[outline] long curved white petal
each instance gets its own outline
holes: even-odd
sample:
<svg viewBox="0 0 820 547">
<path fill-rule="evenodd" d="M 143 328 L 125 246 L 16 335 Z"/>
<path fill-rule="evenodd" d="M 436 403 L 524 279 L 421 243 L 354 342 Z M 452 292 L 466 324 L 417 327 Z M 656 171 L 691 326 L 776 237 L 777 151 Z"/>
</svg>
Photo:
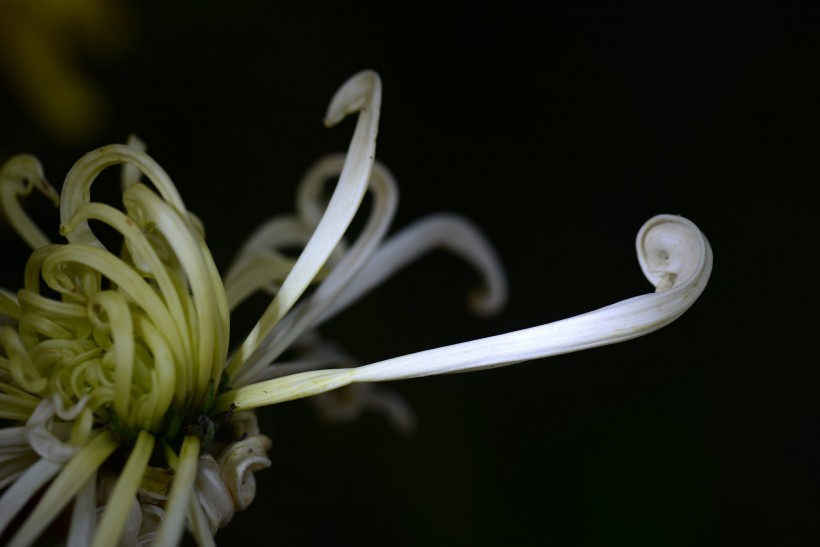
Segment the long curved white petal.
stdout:
<svg viewBox="0 0 820 547">
<path fill-rule="evenodd" d="M 285 351 L 301 334 L 315 326 L 317 320 L 343 293 L 376 249 L 384 237 L 394 216 L 398 200 L 398 189 L 392 174 L 383 166 L 377 163 L 374 167 L 368 184 L 373 195 L 373 204 L 367 224 L 353 245 L 333 268 L 311 297 L 296 308 L 274 328 L 253 354 L 248 359 L 239 373 L 234 377 L 233 386 L 240 386 L 252 381 L 261 370 Z M 335 162 L 328 162 L 327 168 L 340 168 L 344 159 L 339 156 Z"/>
<path fill-rule="evenodd" d="M 704 290 L 711 271 L 712 255 L 708 241 L 693 223 L 680 217 L 661 215 L 653 218 L 642 227 L 637 238 L 638 257 L 645 275 L 657 288 L 657 292 L 628 299 L 592 312 L 541 326 L 390 360 L 354 369 L 355 381 L 379 381 L 489 368 L 616 343 L 650 333 L 666 325 L 684 313 Z"/>
<path fill-rule="evenodd" d="M 367 186 L 374 161 L 381 95 L 381 83 L 377 73 L 370 71 L 363 71 L 350 78 L 337 92 L 330 104 L 325 121 L 326 125 L 335 125 L 347 115 L 359 111 L 359 117 L 347 154 L 347 158 L 338 183 L 326 210 L 313 235 L 274 299 L 232 359 L 227 368 L 229 374 L 233 375 L 302 294 L 327 260 L 351 222 L 360 204 Z"/>
<path fill-rule="evenodd" d="M 394 358 L 357 368 L 313 371 L 250 385 L 223 394 L 218 405 L 225 409 L 233 403 L 237 408 L 246 409 L 308 396 L 338 388 L 349 383 L 395 380 L 438 374 L 479 370 L 620 342 L 652 332 L 666 325 L 684 313 L 702 293 L 708 281 L 712 266 L 712 253 L 707 239 L 691 221 L 674 215 L 659 215 L 649 220 L 639 232 L 636 244 L 640 263 L 645 275 L 656 287 L 656 292 L 628 299 L 588 313 L 553 323 L 505 334 Z"/>
</svg>

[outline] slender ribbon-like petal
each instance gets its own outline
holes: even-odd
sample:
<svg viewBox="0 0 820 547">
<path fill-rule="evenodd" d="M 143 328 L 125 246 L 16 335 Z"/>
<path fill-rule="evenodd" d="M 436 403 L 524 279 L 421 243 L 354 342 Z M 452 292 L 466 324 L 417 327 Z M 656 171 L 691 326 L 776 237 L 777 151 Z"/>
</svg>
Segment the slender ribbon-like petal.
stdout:
<svg viewBox="0 0 820 547">
<path fill-rule="evenodd" d="M 123 526 L 130 510 L 154 446 L 154 437 L 144 431 L 140 431 L 126 464 L 110 496 L 93 542 L 92 547 L 103 547 L 117 544 L 123 531 Z"/>
<path fill-rule="evenodd" d="M 119 445 L 108 431 L 99 434 L 80 450 L 75 455 L 65 466 L 46 492 L 43 497 L 9 543 L 9 547 L 22 547 L 33 542 L 58 513 L 68 504 L 91 476 L 95 474 L 99 467 Z"/>
<path fill-rule="evenodd" d="M 194 490 L 200 446 L 199 438 L 192 436 L 186 436 L 181 449 L 172 488 L 168 498 L 166 514 L 154 544 L 155 547 L 171 547 L 177 544 L 183 532 L 189 502 Z"/>
<path fill-rule="evenodd" d="M 54 189 L 50 186 L 45 178 L 40 162 L 31 155 L 18 155 L 8 160 L 0 171 L 0 209 L 15 230 L 32 249 L 47 245 L 51 242 L 25 213 L 18 202 L 18 197 L 30 194 L 32 190 L 36 189 L 51 200 L 55 206 L 59 204 L 60 198 Z"/>
<path fill-rule="evenodd" d="M 71 524 L 67 540 L 66 547 L 87 547 L 91 538 L 94 537 L 97 526 L 97 508 L 96 504 L 97 472 L 88 479 L 75 498 L 72 509 Z"/>
<path fill-rule="evenodd" d="M 12 520 L 25 506 L 28 501 L 63 468 L 63 462 L 54 462 L 43 459 L 39 459 L 32 465 L 5 491 L 0 499 L 0 535 L 5 530 Z"/>
<path fill-rule="evenodd" d="M 294 309 L 288 316 L 278 323 L 249 359 L 238 375 L 233 379 L 233 385 L 240 386 L 253 380 L 258 372 L 284 352 L 302 333 L 313 327 L 320 316 L 338 298 L 375 250 L 385 235 L 394 215 L 398 199 L 398 191 L 393 177 L 383 166 L 375 165 L 369 183 L 374 198 L 370 216 L 366 225 L 354 244 L 344 255 L 309 299 Z M 335 173 L 341 166 L 343 157 L 329 158 L 325 165 L 329 173 Z"/>
<path fill-rule="evenodd" d="M 215 543 L 213 533 L 209 527 L 207 516 L 199 502 L 197 492 L 194 491 L 188 503 L 188 510 L 187 519 L 191 526 L 192 532 L 197 543 L 198 547 L 215 547 Z"/>
<path fill-rule="evenodd" d="M 193 233 L 191 226 L 187 221 L 152 192 L 142 185 L 134 185 L 128 191 L 134 193 L 134 198 L 145 214 L 163 234 L 178 260 L 190 286 L 196 308 L 196 320 L 190 327 L 189 336 L 197 343 L 196 352 L 192 357 L 200 366 L 192 367 L 192 371 L 197 372 L 204 370 L 208 374 L 200 374 L 194 378 L 196 393 L 205 393 L 209 379 L 218 383 L 227 352 L 228 310 L 221 279 L 216 275 L 210 254 L 202 251 L 198 234 Z M 124 201 L 129 204 L 128 196 L 124 196 Z"/>
<path fill-rule="evenodd" d="M 712 253 L 708 241 L 691 221 L 673 215 L 659 215 L 649 220 L 639 231 L 637 245 L 639 260 L 645 275 L 656 287 L 657 292 L 628 299 L 592 312 L 537 327 L 395 358 L 357 368 L 308 372 L 242 387 L 224 394 L 220 399 L 219 408 L 235 407 L 247 409 L 313 395 L 352 383 L 406 379 L 430 375 L 486 369 L 624 341 L 657 330 L 677 318 L 689 308 L 705 288 L 712 268 Z"/>
<path fill-rule="evenodd" d="M 370 71 L 364 71 L 350 78 L 333 97 L 326 116 L 326 126 L 334 125 L 351 113 L 359 111 L 359 117 L 347 154 L 347 158 L 338 183 L 326 210 L 313 235 L 274 299 L 231 360 L 227 368 L 228 374 L 233 377 L 272 329 L 294 304 L 324 264 L 348 227 L 362 199 L 369 180 L 374 158 L 381 97 L 381 83 L 377 73 Z"/>
<path fill-rule="evenodd" d="M 13 482 L 22 475 L 24 471 L 39 459 L 36 454 L 30 452 L 12 456 L 8 455 L 0 456 L 0 491 Z"/>
<path fill-rule="evenodd" d="M 61 223 L 66 224 L 80 207 L 91 202 L 90 189 L 97 177 L 105 168 L 121 164 L 132 165 L 148 177 L 160 193 L 162 198 L 181 213 L 186 213 L 186 208 L 175 186 L 165 171 L 150 157 L 138 150 L 127 145 L 108 145 L 87 154 L 77 161 L 68 174 L 61 191 L 60 210 Z M 105 248 L 86 222 L 81 222 L 65 237 L 69 242 L 89 245 Z M 132 180 L 130 175 L 124 175 L 128 180 Z"/>
<path fill-rule="evenodd" d="M 19 305 L 10 297 L 0 291 L 0 316 L 5 316 L 19 321 L 21 313 Z"/>
<path fill-rule="evenodd" d="M 436 214 L 417 221 L 389 239 L 371 256 L 365 266 L 320 318 L 317 325 L 334 316 L 405 266 L 411 263 L 421 255 L 439 247 L 459 255 L 477 269 L 483 279 L 483 287 L 470 295 L 470 303 L 473 310 L 483 315 L 495 314 L 505 304 L 507 296 L 507 282 L 501 263 L 492 247 L 474 224 L 462 217 L 450 214 Z"/>
</svg>

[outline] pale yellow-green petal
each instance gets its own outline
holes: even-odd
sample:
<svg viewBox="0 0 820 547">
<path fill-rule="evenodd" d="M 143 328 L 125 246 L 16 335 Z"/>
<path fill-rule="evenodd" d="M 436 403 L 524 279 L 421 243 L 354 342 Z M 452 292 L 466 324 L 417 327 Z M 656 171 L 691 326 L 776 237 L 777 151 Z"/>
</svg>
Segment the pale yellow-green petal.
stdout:
<svg viewBox="0 0 820 547">
<path fill-rule="evenodd" d="M 6 161 L 0 170 L 0 211 L 23 240 L 33 249 L 48 245 L 50 241 L 23 210 L 17 198 L 30 194 L 35 188 L 51 200 L 56 205 L 60 202 L 57 194 L 45 179 L 40 161 L 29 155 L 17 155 Z"/>
<path fill-rule="evenodd" d="M 152 547 L 171 547 L 176 546 L 183 531 L 189 502 L 194 490 L 200 446 L 199 438 L 192 436 L 186 436 L 183 442 L 170 493 L 166 505 L 166 513 L 157 538 Z"/>
<path fill-rule="evenodd" d="M 130 308 L 124 297 L 117 292 L 108 290 L 93 295 L 89 300 L 89 317 L 96 323 L 98 327 L 104 324 L 105 328 L 110 331 L 113 341 L 113 345 L 109 354 L 113 352 L 115 364 L 114 382 L 114 409 L 124 420 L 129 414 L 129 406 L 135 355 L 134 341 L 134 331 Z"/>
<path fill-rule="evenodd" d="M 0 291 L 0 314 L 13 319 L 19 320 L 21 312 L 20 307 L 17 303 L 5 294 Z"/>
<path fill-rule="evenodd" d="M 105 146 L 88 153 L 76 162 L 66 177 L 61 193 L 60 214 L 61 223 L 66 224 L 81 206 L 91 202 L 91 187 L 97 177 L 105 168 L 120 164 L 132 165 L 145 174 L 158 190 L 164 199 L 180 212 L 186 212 L 184 204 L 175 186 L 165 171 L 151 158 L 143 152 L 125 145 L 116 144 Z M 86 222 L 81 222 L 66 238 L 71 242 L 103 247 Z"/>
<path fill-rule="evenodd" d="M 29 354 L 21 342 L 17 333 L 12 327 L 0 327 L 0 347 L 4 348 L 6 355 L 4 365 L 11 374 L 17 384 L 30 393 L 41 395 L 46 388 L 48 380 L 36 369 Z"/>
<path fill-rule="evenodd" d="M 71 458 L 47 490 L 35 508 L 9 543 L 7 547 L 21 547 L 31 544 L 48 525 L 73 498 L 86 482 L 119 445 L 110 432 L 104 431 L 95 437 Z"/>
<path fill-rule="evenodd" d="M 239 410 L 246 410 L 306 397 L 330 391 L 351 383 L 354 379 L 353 373 L 354 369 L 335 369 L 329 370 L 311 371 L 260 382 L 235 389 L 225 393 L 219 399 L 216 410 L 220 412 L 229 410 L 232 404 Z"/>
<path fill-rule="evenodd" d="M 72 231 L 75 226 L 81 222 L 93 219 L 103 222 L 115 229 L 123 236 L 125 245 L 140 268 L 144 268 L 156 283 L 167 307 L 180 332 L 186 324 L 185 313 L 180 299 L 187 297 L 187 292 L 184 287 L 178 287 L 174 282 L 169 271 L 158 255 L 157 251 L 151 244 L 144 231 L 130 218 L 120 211 L 106 204 L 93 202 L 80 207 L 68 222 L 60 228 L 67 233 Z M 181 337 L 180 342 L 186 355 L 190 353 L 189 341 L 187 337 Z"/>
<path fill-rule="evenodd" d="M 101 520 L 98 526 L 92 547 L 99 547 L 114 546 L 118 544 L 123 527 L 134 500 L 143 475 L 154 447 L 154 437 L 144 431 L 140 431 L 134 446 L 110 496 Z"/>
<path fill-rule="evenodd" d="M 82 245 L 72 245 L 53 248 L 43 260 L 42 274 L 49 286 L 59 292 L 76 293 L 74 287 L 64 287 L 61 282 L 59 267 L 66 263 L 77 263 L 88 267 L 100 273 L 115 283 L 122 292 L 126 293 L 133 302 L 137 303 L 146 311 L 165 337 L 177 358 L 182 360 L 183 356 L 181 344 L 178 339 L 184 334 L 177 331 L 177 327 L 163 301 L 141 276 L 122 260 L 97 247 Z"/>
<path fill-rule="evenodd" d="M 22 421 L 28 418 L 37 406 L 38 400 L 32 400 L 28 398 L 15 395 L 8 395 L 4 393 L 0 393 L 0 418 L 2 418 Z M 4 384 L 0 383 L 0 389 L 2 389 Z"/>
<path fill-rule="evenodd" d="M 215 368 L 219 367 L 220 373 L 227 353 L 227 306 L 221 281 L 212 262 L 211 256 L 189 224 L 155 194 L 142 185 L 136 184 L 129 189 L 129 195 L 125 201 L 130 206 L 132 200 L 137 200 L 147 218 L 151 219 L 170 245 L 186 276 L 193 296 L 192 301 L 195 307 L 195 314 L 189 326 L 189 335 L 195 343 L 196 354 L 190 356 L 196 365 L 190 369 L 194 375 L 194 396 L 201 396 L 207 390 L 208 382 L 216 376 Z"/>
</svg>

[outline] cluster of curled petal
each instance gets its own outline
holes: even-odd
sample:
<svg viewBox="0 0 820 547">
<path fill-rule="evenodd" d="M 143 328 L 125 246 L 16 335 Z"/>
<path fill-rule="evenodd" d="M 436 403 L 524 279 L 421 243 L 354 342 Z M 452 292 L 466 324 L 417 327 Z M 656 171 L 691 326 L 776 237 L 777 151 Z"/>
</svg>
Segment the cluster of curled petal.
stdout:
<svg viewBox="0 0 820 547">
<path fill-rule="evenodd" d="M 639 262 L 657 291 L 562 321 L 362 366 L 337 346 L 320 338 L 317 328 L 410 261 L 436 247 L 450 249 L 479 270 L 484 284 L 469 300 L 478 313 L 494 313 L 506 298 L 505 276 L 491 247 L 473 225 L 457 215 L 441 214 L 423 220 L 386 239 L 387 231 L 398 201 L 394 177 L 374 159 L 381 93 L 379 76 L 367 70 L 346 81 L 331 101 L 326 122 L 331 126 L 350 113 L 359 116 L 347 155 L 328 157 L 309 170 L 299 188 L 295 214 L 271 219 L 252 235 L 222 279 L 207 247 L 201 222 L 189 212 L 167 173 L 145 153 L 140 142 L 102 147 L 81 158 L 69 172 L 59 195 L 47 184 L 38 160 L 26 155 L 13 158 L 0 171 L 0 206 L 12 225 L 33 250 L 18 292 L 0 291 L 0 417 L 10 424 L 0 430 L 0 534 L 13 546 L 30 545 L 59 514 L 72 505 L 68 545 L 177 544 L 186 526 L 200 545 L 213 545 L 213 534 L 255 498 L 254 472 L 269 466 L 270 439 L 260 433 L 251 409 L 312 395 L 324 415 L 349 420 L 368 407 L 383 411 L 396 426 L 410 430 L 414 418 L 402 401 L 372 382 L 482 369 L 618 342 L 656 330 L 680 316 L 704 290 L 711 268 L 711 251 L 705 237 L 689 220 L 664 214 L 648 221 L 638 234 Z M 53 243 L 26 215 L 17 200 L 35 188 L 60 204 L 60 243 Z M 230 314 L 246 299 L 259 292 L 270 294 L 270 305 L 234 352 L 228 350 Z M 121 165 L 121 203 L 109 204 L 93 200 L 91 189 L 102 171 Z M 349 242 L 346 233 L 367 191 L 374 197 L 364 228 Z M 9 525 L 38 492 L 43 494 L 13 531 Z M 326 182 L 338 179 L 329 200 L 325 198 Z M 281 359 L 288 348 L 297 360 Z M 347 389 L 345 398 L 326 392 Z M 297 259 L 285 251 L 300 248 Z"/>
<path fill-rule="evenodd" d="M 28 543 L 74 499 L 72 535 L 80 543 L 110 543 L 124 530 L 135 539 L 157 535 L 158 542 L 175 543 L 189 510 L 200 537 L 214 533 L 213 490 L 205 488 L 200 496 L 194 483 L 203 457 L 220 463 L 209 476 L 229 492 L 230 511 L 222 510 L 215 522 L 223 524 L 248 503 L 247 473 L 270 464 L 264 455 L 271 441 L 257 432 L 252 416 L 249 427 L 239 430 L 232 410 L 214 415 L 215 398 L 227 388 L 226 364 L 229 321 L 228 304 L 221 281 L 197 223 L 187 211 L 168 175 L 135 145 L 105 147 L 83 157 L 68 174 L 60 196 L 61 234 L 67 242 L 53 245 L 27 221 L 10 195 L 38 185 L 50 194 L 38 164 L 28 156 L 13 157 L 1 173 L 9 217 L 34 249 L 24 271 L 23 288 L 14 295 L 1 295 L 3 310 L 17 325 L 0 327 L 3 402 L 0 417 L 26 423 L 2 431 L 15 439 L 5 465 L 3 480 L 12 483 L 0 501 L 0 527 L 6 527 L 28 498 L 49 482 L 45 494 L 12 538 L 11 545 Z M 119 164 L 137 167 L 139 171 L 123 170 L 121 208 L 91 200 L 91 185 L 105 168 Z M 92 228 L 92 224 L 118 234 L 117 241 L 104 244 Z M 142 172 L 153 188 L 139 180 Z M 103 508 L 97 524 L 97 507 Z"/>
</svg>

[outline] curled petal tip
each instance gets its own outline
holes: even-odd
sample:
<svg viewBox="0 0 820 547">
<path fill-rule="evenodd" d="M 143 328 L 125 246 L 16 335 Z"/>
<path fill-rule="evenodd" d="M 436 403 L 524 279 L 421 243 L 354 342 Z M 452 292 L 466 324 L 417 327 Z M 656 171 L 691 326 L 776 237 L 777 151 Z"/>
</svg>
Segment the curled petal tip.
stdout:
<svg viewBox="0 0 820 547">
<path fill-rule="evenodd" d="M 375 108 L 379 107 L 381 91 L 381 81 L 379 75 L 373 70 L 364 70 L 351 77 L 341 86 L 332 99 L 325 116 L 324 123 L 327 127 L 331 127 L 340 122 L 343 118 L 352 113 L 365 109 L 371 102 L 376 101 Z"/>
<path fill-rule="evenodd" d="M 3 174 L 8 177 L 17 180 L 27 180 L 29 184 L 36 181 L 45 181 L 44 173 L 41 162 L 35 156 L 28 154 L 19 154 L 8 159 L 2 169 Z"/>
<path fill-rule="evenodd" d="M 505 306 L 507 299 L 507 289 L 506 285 L 496 283 L 490 286 L 475 289 L 468 295 L 468 303 L 472 312 L 483 317 L 488 317 L 496 314 Z"/>
<path fill-rule="evenodd" d="M 144 152 L 147 147 L 146 143 L 135 134 L 129 134 L 126 141 L 126 146 L 127 146 L 137 151 Z"/>
<path fill-rule="evenodd" d="M 637 236 L 636 245 L 639 262 L 645 276 L 656 288 L 658 292 L 685 285 L 708 279 L 711 267 L 711 253 L 707 239 L 694 223 L 683 217 L 675 215 L 662 214 L 649 219 L 641 228 Z"/>
<path fill-rule="evenodd" d="M 5 216 L 12 227 L 33 250 L 48 244 L 49 240 L 24 211 L 20 202 L 20 197 L 29 195 L 33 190 L 37 190 L 55 205 L 59 205 L 59 195 L 49 183 L 45 177 L 41 163 L 33 155 L 21 154 L 10 158 L 4 165 L 0 166 L 0 215 Z"/>
</svg>

